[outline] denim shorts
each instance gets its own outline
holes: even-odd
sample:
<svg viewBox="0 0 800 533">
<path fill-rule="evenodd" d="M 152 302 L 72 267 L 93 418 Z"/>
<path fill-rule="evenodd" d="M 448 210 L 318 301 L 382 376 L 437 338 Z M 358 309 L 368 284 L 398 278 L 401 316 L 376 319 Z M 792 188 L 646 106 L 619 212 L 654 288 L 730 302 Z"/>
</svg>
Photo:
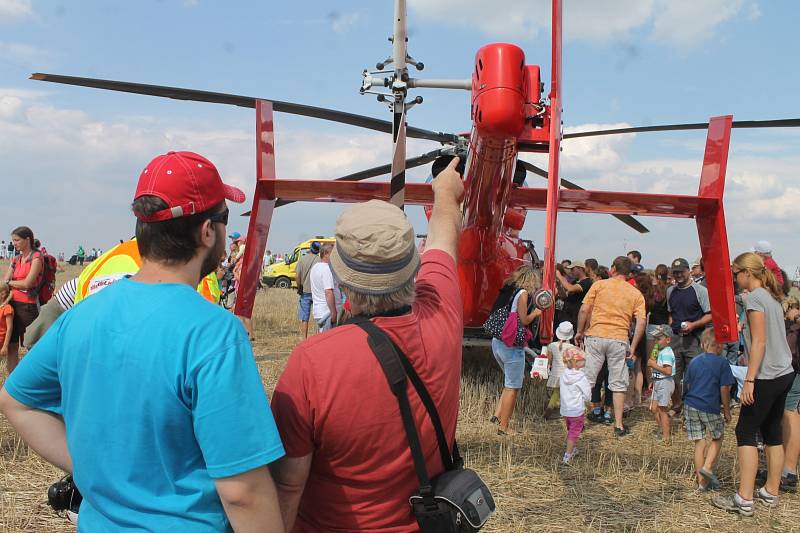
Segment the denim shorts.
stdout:
<svg viewBox="0 0 800 533">
<path fill-rule="evenodd" d="M 312 295 L 309 293 L 304 293 L 299 299 L 298 313 L 298 317 L 299 321 L 303 322 L 307 322 L 309 321 L 312 304 Z"/>
<path fill-rule="evenodd" d="M 510 389 L 521 389 L 523 381 L 525 365 L 524 349 L 520 347 L 509 347 L 501 340 L 494 338 L 492 340 L 492 351 L 494 356 L 504 373 L 504 387 Z"/>
<path fill-rule="evenodd" d="M 671 378 L 662 378 L 658 379 L 654 379 L 653 382 L 652 401 L 655 401 L 659 407 L 668 407 L 670 403 L 671 397 L 675 389 L 675 381 Z"/>
<path fill-rule="evenodd" d="M 785 411 L 792 411 L 800 413 L 800 374 L 796 374 L 794 379 L 793 384 L 787 396 L 785 404 Z"/>
</svg>

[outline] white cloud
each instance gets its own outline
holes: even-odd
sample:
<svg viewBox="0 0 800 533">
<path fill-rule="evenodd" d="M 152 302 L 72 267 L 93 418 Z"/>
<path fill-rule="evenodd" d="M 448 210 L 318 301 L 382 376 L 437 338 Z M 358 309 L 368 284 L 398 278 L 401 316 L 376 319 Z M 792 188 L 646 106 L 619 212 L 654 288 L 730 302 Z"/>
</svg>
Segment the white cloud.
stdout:
<svg viewBox="0 0 800 533">
<path fill-rule="evenodd" d="M 696 45 L 708 38 L 717 26 L 742 12 L 746 0 L 661 0 L 654 14 L 654 24 L 652 36 L 655 40 L 665 42 L 681 48 L 688 48 Z M 752 3 L 750 8 L 748 18 L 753 21 Z M 757 4 L 754 9 L 759 10 Z"/>
<path fill-rule="evenodd" d="M 693 46 L 709 38 L 717 26 L 743 12 L 752 21 L 760 16 L 759 5 L 752 0 L 617 0 L 601 2 L 594 0 L 569 0 L 564 2 L 563 29 L 566 38 L 593 41 L 627 40 L 633 31 L 648 31 L 656 41 L 679 47 Z M 414 16 L 476 29 L 490 36 L 501 39 L 529 39 L 537 36 L 541 30 L 549 34 L 551 17 L 549 0 L 496 0 L 490 3 L 483 0 L 408 0 Z"/>
<path fill-rule="evenodd" d="M 50 58 L 50 53 L 47 51 L 34 46 L 22 43 L 8 42 L 0 42 L 0 61 L 8 62 L 25 67 L 41 67 Z"/>
<path fill-rule="evenodd" d="M 32 4 L 31 0 L 0 0 L 0 22 L 5 20 L 21 18 L 29 16 L 33 14 Z"/>
<path fill-rule="evenodd" d="M 360 21 L 361 16 L 358 12 L 341 14 L 336 12 L 331 12 L 328 17 L 331 27 L 334 32 L 338 34 L 344 34 L 348 32 Z"/>
</svg>

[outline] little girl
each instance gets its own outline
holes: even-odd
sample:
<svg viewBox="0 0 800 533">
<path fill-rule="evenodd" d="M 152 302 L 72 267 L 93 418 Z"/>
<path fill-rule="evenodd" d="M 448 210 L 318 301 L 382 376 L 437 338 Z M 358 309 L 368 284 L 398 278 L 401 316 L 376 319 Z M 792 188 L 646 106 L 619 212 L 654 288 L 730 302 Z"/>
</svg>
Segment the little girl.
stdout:
<svg viewBox="0 0 800 533">
<path fill-rule="evenodd" d="M 573 347 L 566 349 L 563 353 L 563 362 L 566 367 L 560 378 L 560 399 L 561 403 L 560 412 L 565 422 L 567 433 L 566 451 L 563 458 L 563 463 L 568 465 L 577 452 L 576 444 L 584 428 L 585 404 L 591 397 L 591 387 L 583 371 L 585 364 L 585 353 L 577 348 Z"/>
<path fill-rule="evenodd" d="M 0 284 L 0 357 L 7 356 L 10 342 L 14 311 L 9 302 L 11 295 L 8 286 L 4 284 Z"/>
<path fill-rule="evenodd" d="M 559 382 L 564 369 L 563 360 L 563 355 L 564 351 L 575 346 L 569 342 L 573 337 L 574 333 L 572 323 L 565 321 L 559 324 L 555 334 L 558 340 L 549 344 L 546 348 L 550 366 L 550 369 L 546 386 L 549 393 L 549 400 L 544 412 L 544 417 L 547 421 L 553 412 L 558 408 L 560 403 Z"/>
</svg>

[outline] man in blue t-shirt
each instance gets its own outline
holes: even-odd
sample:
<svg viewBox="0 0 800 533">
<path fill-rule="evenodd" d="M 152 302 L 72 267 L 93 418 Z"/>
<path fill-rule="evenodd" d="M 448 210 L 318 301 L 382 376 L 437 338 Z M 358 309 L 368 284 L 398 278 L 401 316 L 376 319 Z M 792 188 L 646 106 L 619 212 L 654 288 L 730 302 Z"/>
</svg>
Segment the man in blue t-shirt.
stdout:
<svg viewBox="0 0 800 533">
<path fill-rule="evenodd" d="M 195 289 L 201 278 L 213 271 L 224 250 L 228 210 L 224 200 L 243 202 L 243 192 L 223 184 L 213 163 L 192 152 L 169 153 L 155 158 L 141 173 L 133 205 L 138 243 L 143 263 L 137 274 L 116 283 L 64 313 L 24 359 L 0 392 L 0 408 L 27 444 L 48 461 L 72 475 L 83 497 L 79 522 L 80 531 L 284 531 L 275 490 L 267 465 L 285 455 L 268 403 L 247 336 L 236 317 L 202 298 Z"/>
<path fill-rule="evenodd" d="M 719 490 L 720 484 L 713 470 L 721 449 L 725 423 L 730 423 L 730 390 L 735 381 L 728 362 L 721 354 L 723 348 L 716 342 L 713 328 L 708 328 L 702 334 L 701 345 L 704 352 L 692 359 L 685 372 L 684 377 L 685 426 L 689 440 L 695 442 L 694 460 L 698 484 L 700 490 Z M 719 412 L 722 405 L 722 416 Z"/>
<path fill-rule="evenodd" d="M 672 398 L 672 413 L 679 413 L 681 408 L 681 385 L 684 371 L 693 357 L 700 353 L 700 336 L 705 328 L 710 324 L 712 319 L 708 291 L 703 285 L 694 282 L 691 276 L 688 261 L 683 258 L 677 258 L 671 263 L 671 268 L 675 281 L 675 285 L 669 287 L 666 293 L 667 305 L 669 313 L 669 320 L 673 333 L 671 345 L 675 355 L 676 363 L 673 374 L 675 378 L 675 388 Z"/>
</svg>

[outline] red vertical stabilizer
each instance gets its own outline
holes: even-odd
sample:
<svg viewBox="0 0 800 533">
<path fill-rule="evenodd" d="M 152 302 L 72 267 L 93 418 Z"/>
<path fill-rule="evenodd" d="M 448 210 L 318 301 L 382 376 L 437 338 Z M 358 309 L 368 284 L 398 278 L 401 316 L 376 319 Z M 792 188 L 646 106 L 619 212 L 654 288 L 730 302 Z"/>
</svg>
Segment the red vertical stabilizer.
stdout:
<svg viewBox="0 0 800 533">
<path fill-rule="evenodd" d="M 738 339 L 735 307 L 733 297 L 734 291 L 724 212 L 723 199 L 732 120 L 732 116 L 728 115 L 710 119 L 698 196 L 707 199 L 713 199 L 714 203 L 703 203 L 698 208 L 696 220 L 704 265 L 716 338 L 718 342 L 731 342 Z"/>
<path fill-rule="evenodd" d="M 245 252 L 234 312 L 238 316 L 251 317 L 253 309 L 271 222 L 276 201 L 275 192 L 275 183 L 276 179 L 273 110 L 272 101 L 257 100 L 256 105 L 256 160 L 257 180 L 248 230 Z"/>
</svg>

